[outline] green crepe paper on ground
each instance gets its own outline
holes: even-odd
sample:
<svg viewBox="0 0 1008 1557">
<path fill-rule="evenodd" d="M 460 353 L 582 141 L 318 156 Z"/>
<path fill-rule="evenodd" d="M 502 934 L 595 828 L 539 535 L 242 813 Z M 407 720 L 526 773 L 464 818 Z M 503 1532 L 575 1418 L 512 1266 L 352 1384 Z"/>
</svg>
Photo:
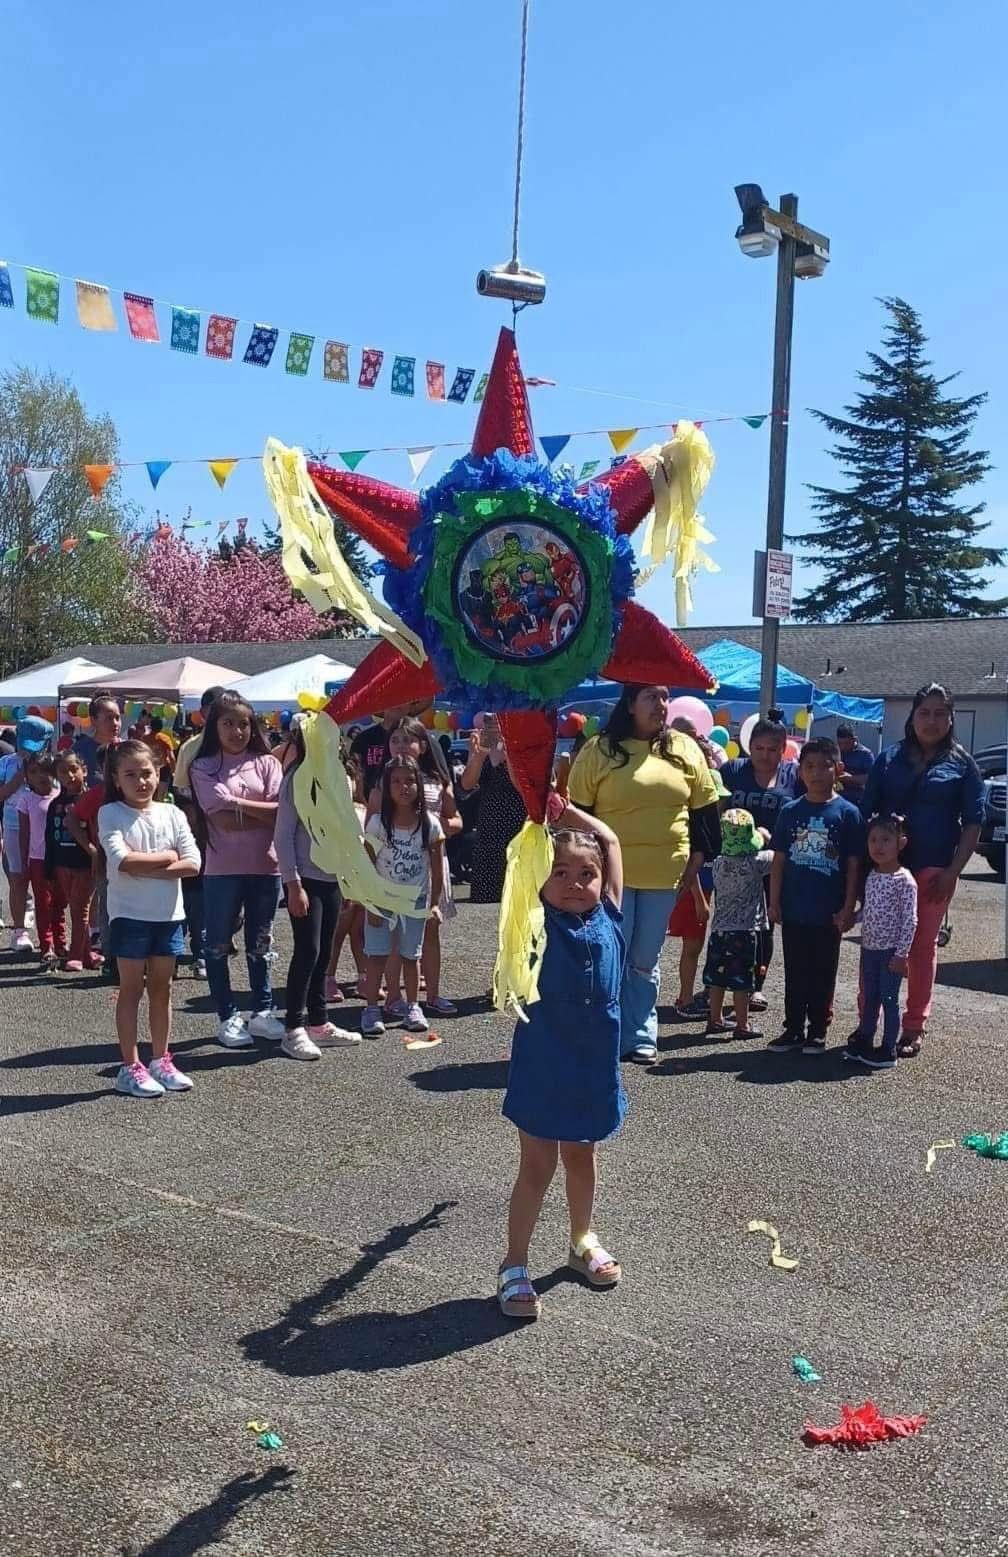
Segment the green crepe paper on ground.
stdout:
<svg viewBox="0 0 1008 1557">
<path fill-rule="evenodd" d="M 283 1447 L 283 1440 L 279 1435 L 271 1431 L 267 1431 L 260 1434 L 256 1439 L 256 1443 L 259 1447 L 270 1450 L 276 1450 Z"/>
<path fill-rule="evenodd" d="M 969 1149 L 984 1157 L 1002 1160 L 1008 1160 L 1008 1131 L 993 1139 L 990 1135 L 976 1133 L 964 1137 L 962 1144 Z"/>
<path fill-rule="evenodd" d="M 794 1373 L 802 1382 L 811 1384 L 821 1382 L 821 1376 L 814 1369 L 808 1360 L 804 1357 L 799 1355 L 792 1358 L 792 1369 Z"/>
</svg>

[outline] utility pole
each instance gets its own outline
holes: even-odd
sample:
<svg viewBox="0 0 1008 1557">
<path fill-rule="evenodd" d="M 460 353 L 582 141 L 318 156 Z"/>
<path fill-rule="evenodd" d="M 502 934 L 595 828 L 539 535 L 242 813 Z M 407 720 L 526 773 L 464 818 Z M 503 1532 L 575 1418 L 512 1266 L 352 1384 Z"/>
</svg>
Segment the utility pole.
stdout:
<svg viewBox="0 0 1008 1557">
<path fill-rule="evenodd" d="M 793 322 L 796 242 L 785 230 L 778 247 L 772 388 L 766 539 L 767 553 L 783 550 Z M 776 679 L 779 645 L 779 618 L 764 615 L 762 625 L 760 694 L 760 712 L 765 715 L 776 702 Z M 780 213 L 794 220 L 797 216 L 798 198 L 792 193 L 780 198 Z"/>
</svg>

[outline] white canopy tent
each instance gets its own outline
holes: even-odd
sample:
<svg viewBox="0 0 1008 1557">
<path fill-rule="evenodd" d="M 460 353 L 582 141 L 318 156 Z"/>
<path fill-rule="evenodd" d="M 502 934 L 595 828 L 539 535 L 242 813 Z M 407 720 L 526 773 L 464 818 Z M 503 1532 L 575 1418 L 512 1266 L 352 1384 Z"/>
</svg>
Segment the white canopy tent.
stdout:
<svg viewBox="0 0 1008 1557">
<path fill-rule="evenodd" d="M 327 685 L 343 683 L 353 674 L 353 667 L 320 653 L 231 683 L 227 689 L 247 701 L 257 713 L 287 709 L 296 710 L 299 692 L 324 695 Z M 198 699 L 186 698 L 186 707 L 198 705 Z"/>
<path fill-rule="evenodd" d="M 45 667 L 36 667 L 0 682 L 0 705 L 13 707 L 35 705 L 52 707 L 56 705 L 61 687 L 69 688 L 79 683 L 85 683 L 113 673 L 111 669 L 80 655 Z"/>
<path fill-rule="evenodd" d="M 76 685 L 64 684 L 59 691 L 83 696 L 106 690 L 118 699 L 128 698 L 143 702 L 198 703 L 203 691 L 214 685 L 229 686 L 241 678 L 236 670 L 189 656 L 140 666 L 108 676 L 90 676 Z"/>
</svg>

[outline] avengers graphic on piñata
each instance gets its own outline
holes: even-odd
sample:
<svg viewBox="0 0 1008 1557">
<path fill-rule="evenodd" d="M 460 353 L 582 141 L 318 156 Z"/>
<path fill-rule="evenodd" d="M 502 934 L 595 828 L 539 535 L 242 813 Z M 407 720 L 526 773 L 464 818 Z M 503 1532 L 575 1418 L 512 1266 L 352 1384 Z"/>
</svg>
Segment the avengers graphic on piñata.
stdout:
<svg viewBox="0 0 1008 1557">
<path fill-rule="evenodd" d="M 513 524 L 494 523 L 477 534 L 460 554 L 456 564 L 455 594 L 460 616 L 471 638 L 494 657 L 518 660 L 548 656 L 561 648 L 581 624 L 588 591 L 586 567 L 572 545 L 560 533 L 540 523 L 517 522 Z"/>
</svg>

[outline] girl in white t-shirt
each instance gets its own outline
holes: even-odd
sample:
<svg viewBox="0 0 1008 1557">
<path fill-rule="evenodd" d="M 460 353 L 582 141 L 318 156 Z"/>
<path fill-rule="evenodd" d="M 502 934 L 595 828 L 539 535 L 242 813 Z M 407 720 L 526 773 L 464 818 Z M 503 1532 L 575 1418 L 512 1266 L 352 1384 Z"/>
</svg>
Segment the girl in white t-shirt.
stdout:
<svg viewBox="0 0 1008 1557">
<path fill-rule="evenodd" d="M 425 808 L 441 822 L 446 841 L 463 830 L 463 821 L 458 811 L 451 779 L 443 751 L 419 719 L 403 718 L 391 733 L 389 740 L 390 757 L 409 756 L 415 760 L 422 773 Z M 421 957 L 422 984 L 426 986 L 423 1003 L 428 1011 L 437 1015 L 450 1016 L 457 1014 L 457 1006 L 440 994 L 441 964 L 441 925 L 456 915 L 449 865 L 445 858 L 442 893 L 439 900 L 440 918 L 426 921 Z M 386 992 L 383 1018 L 387 1021 L 402 1021 L 407 1007 L 400 997 L 400 969 L 397 955 L 393 952 L 385 969 Z M 368 799 L 368 814 L 377 814 L 380 808 L 380 784 L 375 786 Z"/>
<path fill-rule="evenodd" d="M 438 818 L 426 809 L 422 774 L 414 758 L 402 756 L 390 760 L 383 771 L 379 812 L 366 823 L 365 841 L 375 858 L 376 870 L 388 881 L 416 889 L 416 914 L 398 915 L 391 923 L 369 912 L 365 917 L 364 940 L 366 959 L 365 989 L 366 1001 L 361 1030 L 365 1037 L 380 1037 L 386 1032 L 378 1000 L 382 977 L 391 952 L 396 951 L 401 959 L 407 1006 L 404 1025 L 408 1032 L 427 1032 L 428 1024 L 418 1002 L 420 962 L 428 904 L 434 903 L 430 917 L 441 918 L 440 901 L 444 884 L 444 831 Z"/>
<path fill-rule="evenodd" d="M 194 1083 L 176 1069 L 169 1048 L 171 1024 L 171 988 L 176 959 L 183 949 L 181 880 L 199 874 L 200 854 L 182 810 L 155 800 L 159 778 L 148 746 L 132 739 L 110 749 L 106 769 L 106 802 L 98 812 L 98 837 L 107 862 L 111 955 L 117 959 L 120 985 L 116 1008 L 116 1028 L 123 1061 L 115 1081 L 116 1090 L 133 1097 L 151 1097 L 190 1089 Z M 146 987 L 153 1058 L 149 1069 L 139 1060 L 137 1013 Z"/>
</svg>

